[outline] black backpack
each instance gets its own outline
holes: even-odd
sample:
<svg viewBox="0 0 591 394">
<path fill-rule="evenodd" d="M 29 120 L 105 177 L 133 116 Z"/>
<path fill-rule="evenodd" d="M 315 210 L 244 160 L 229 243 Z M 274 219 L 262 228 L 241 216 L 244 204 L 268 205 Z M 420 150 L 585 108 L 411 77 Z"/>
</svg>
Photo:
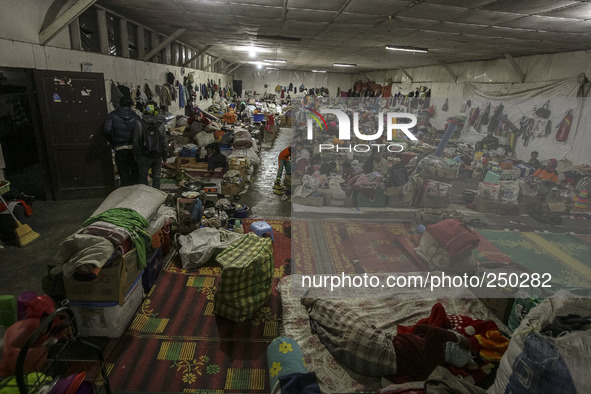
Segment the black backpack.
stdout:
<svg viewBox="0 0 591 394">
<path fill-rule="evenodd" d="M 142 119 L 143 132 L 141 144 L 142 148 L 142 156 L 154 158 L 163 156 L 164 150 L 165 149 L 162 145 L 162 141 L 160 135 L 159 129 L 161 125 L 161 122 L 151 123 L 146 122 Z"/>
<path fill-rule="evenodd" d="M 388 180 L 388 187 L 397 187 L 405 185 L 409 180 L 407 171 L 405 167 L 402 163 L 397 163 L 392 166 L 389 171 Z"/>
</svg>

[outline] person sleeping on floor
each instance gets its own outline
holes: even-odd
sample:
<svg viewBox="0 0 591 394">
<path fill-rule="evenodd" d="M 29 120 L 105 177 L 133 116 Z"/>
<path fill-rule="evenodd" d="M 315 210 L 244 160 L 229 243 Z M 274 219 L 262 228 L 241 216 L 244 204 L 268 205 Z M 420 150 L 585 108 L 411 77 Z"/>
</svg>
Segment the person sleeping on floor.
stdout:
<svg viewBox="0 0 591 394">
<path fill-rule="evenodd" d="M 473 349 L 479 350 L 480 356 L 487 355 L 488 347 L 492 348 L 487 361 L 498 360 L 509 342 L 503 336 L 491 334 L 498 333 L 496 325 L 493 321 L 472 320 L 468 317 L 460 316 L 466 324 L 460 331 L 475 334 L 470 340 L 459 332 L 457 326 L 452 330 L 444 327 L 449 327 L 448 318 L 442 305 L 438 303 L 434 305 L 430 317 L 421 320 L 413 327 L 399 326 L 397 335 L 392 335 L 364 321 L 363 317 L 342 304 L 326 299 L 304 298 L 301 303 L 307 307 L 312 333 L 317 335 L 335 359 L 357 373 L 365 376 L 384 377 L 396 382 L 426 380 L 438 365 L 446 367 L 458 374 L 462 370 L 472 370 L 464 375 L 472 375 L 474 383 L 486 375 L 473 359 Z M 458 321 L 458 317 L 453 315 L 448 317 Z M 471 346 L 473 338 L 476 346 Z"/>
</svg>

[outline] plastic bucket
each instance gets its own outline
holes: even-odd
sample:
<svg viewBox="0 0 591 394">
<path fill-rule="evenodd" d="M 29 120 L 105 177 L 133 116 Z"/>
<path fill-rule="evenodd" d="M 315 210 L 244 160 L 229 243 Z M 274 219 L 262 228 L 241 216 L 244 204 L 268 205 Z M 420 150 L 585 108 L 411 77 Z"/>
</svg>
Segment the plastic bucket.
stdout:
<svg viewBox="0 0 591 394">
<path fill-rule="evenodd" d="M 17 301 L 18 299 L 18 320 L 21 320 L 25 318 L 26 310 L 26 303 L 30 300 L 38 296 L 36 292 L 34 291 L 29 291 L 22 293 L 18 296 Z"/>
</svg>

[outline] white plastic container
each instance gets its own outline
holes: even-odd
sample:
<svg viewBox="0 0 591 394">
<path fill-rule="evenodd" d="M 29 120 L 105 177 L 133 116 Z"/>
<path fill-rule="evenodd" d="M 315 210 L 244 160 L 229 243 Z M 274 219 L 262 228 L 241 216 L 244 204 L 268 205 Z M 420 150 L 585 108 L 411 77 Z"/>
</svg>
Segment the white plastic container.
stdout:
<svg viewBox="0 0 591 394">
<path fill-rule="evenodd" d="M 124 304 L 121 306 L 116 302 L 98 302 L 74 301 L 70 302 L 70 306 L 76 316 L 78 328 L 81 336 L 85 337 L 90 336 L 102 336 L 112 338 L 117 338 L 122 335 L 143 300 L 143 289 L 140 275 L 126 296 Z"/>
</svg>

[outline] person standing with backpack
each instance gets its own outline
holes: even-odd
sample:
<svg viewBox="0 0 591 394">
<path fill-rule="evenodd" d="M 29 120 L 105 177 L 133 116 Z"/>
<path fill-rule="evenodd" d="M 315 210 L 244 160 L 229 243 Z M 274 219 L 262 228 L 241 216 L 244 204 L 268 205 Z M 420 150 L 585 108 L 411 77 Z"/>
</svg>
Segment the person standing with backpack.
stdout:
<svg viewBox="0 0 591 394">
<path fill-rule="evenodd" d="M 131 107 L 133 103 L 131 98 L 125 96 L 120 99 L 120 107 L 110 113 L 107 118 L 104 128 L 106 138 L 115 152 L 115 161 L 120 178 L 120 182 L 121 186 L 128 186 L 138 183 L 138 166 L 134 157 L 133 144 L 133 135 L 136 122 L 139 118 Z"/>
<path fill-rule="evenodd" d="M 151 169 L 152 187 L 160 189 L 160 180 L 163 158 L 165 157 L 166 135 L 164 124 L 162 120 L 157 117 L 158 113 L 158 107 L 155 102 L 149 101 L 146 105 L 141 119 L 138 119 L 135 125 L 133 143 L 134 155 L 138 164 L 139 174 L 139 183 L 148 185 L 148 174 Z"/>
</svg>

